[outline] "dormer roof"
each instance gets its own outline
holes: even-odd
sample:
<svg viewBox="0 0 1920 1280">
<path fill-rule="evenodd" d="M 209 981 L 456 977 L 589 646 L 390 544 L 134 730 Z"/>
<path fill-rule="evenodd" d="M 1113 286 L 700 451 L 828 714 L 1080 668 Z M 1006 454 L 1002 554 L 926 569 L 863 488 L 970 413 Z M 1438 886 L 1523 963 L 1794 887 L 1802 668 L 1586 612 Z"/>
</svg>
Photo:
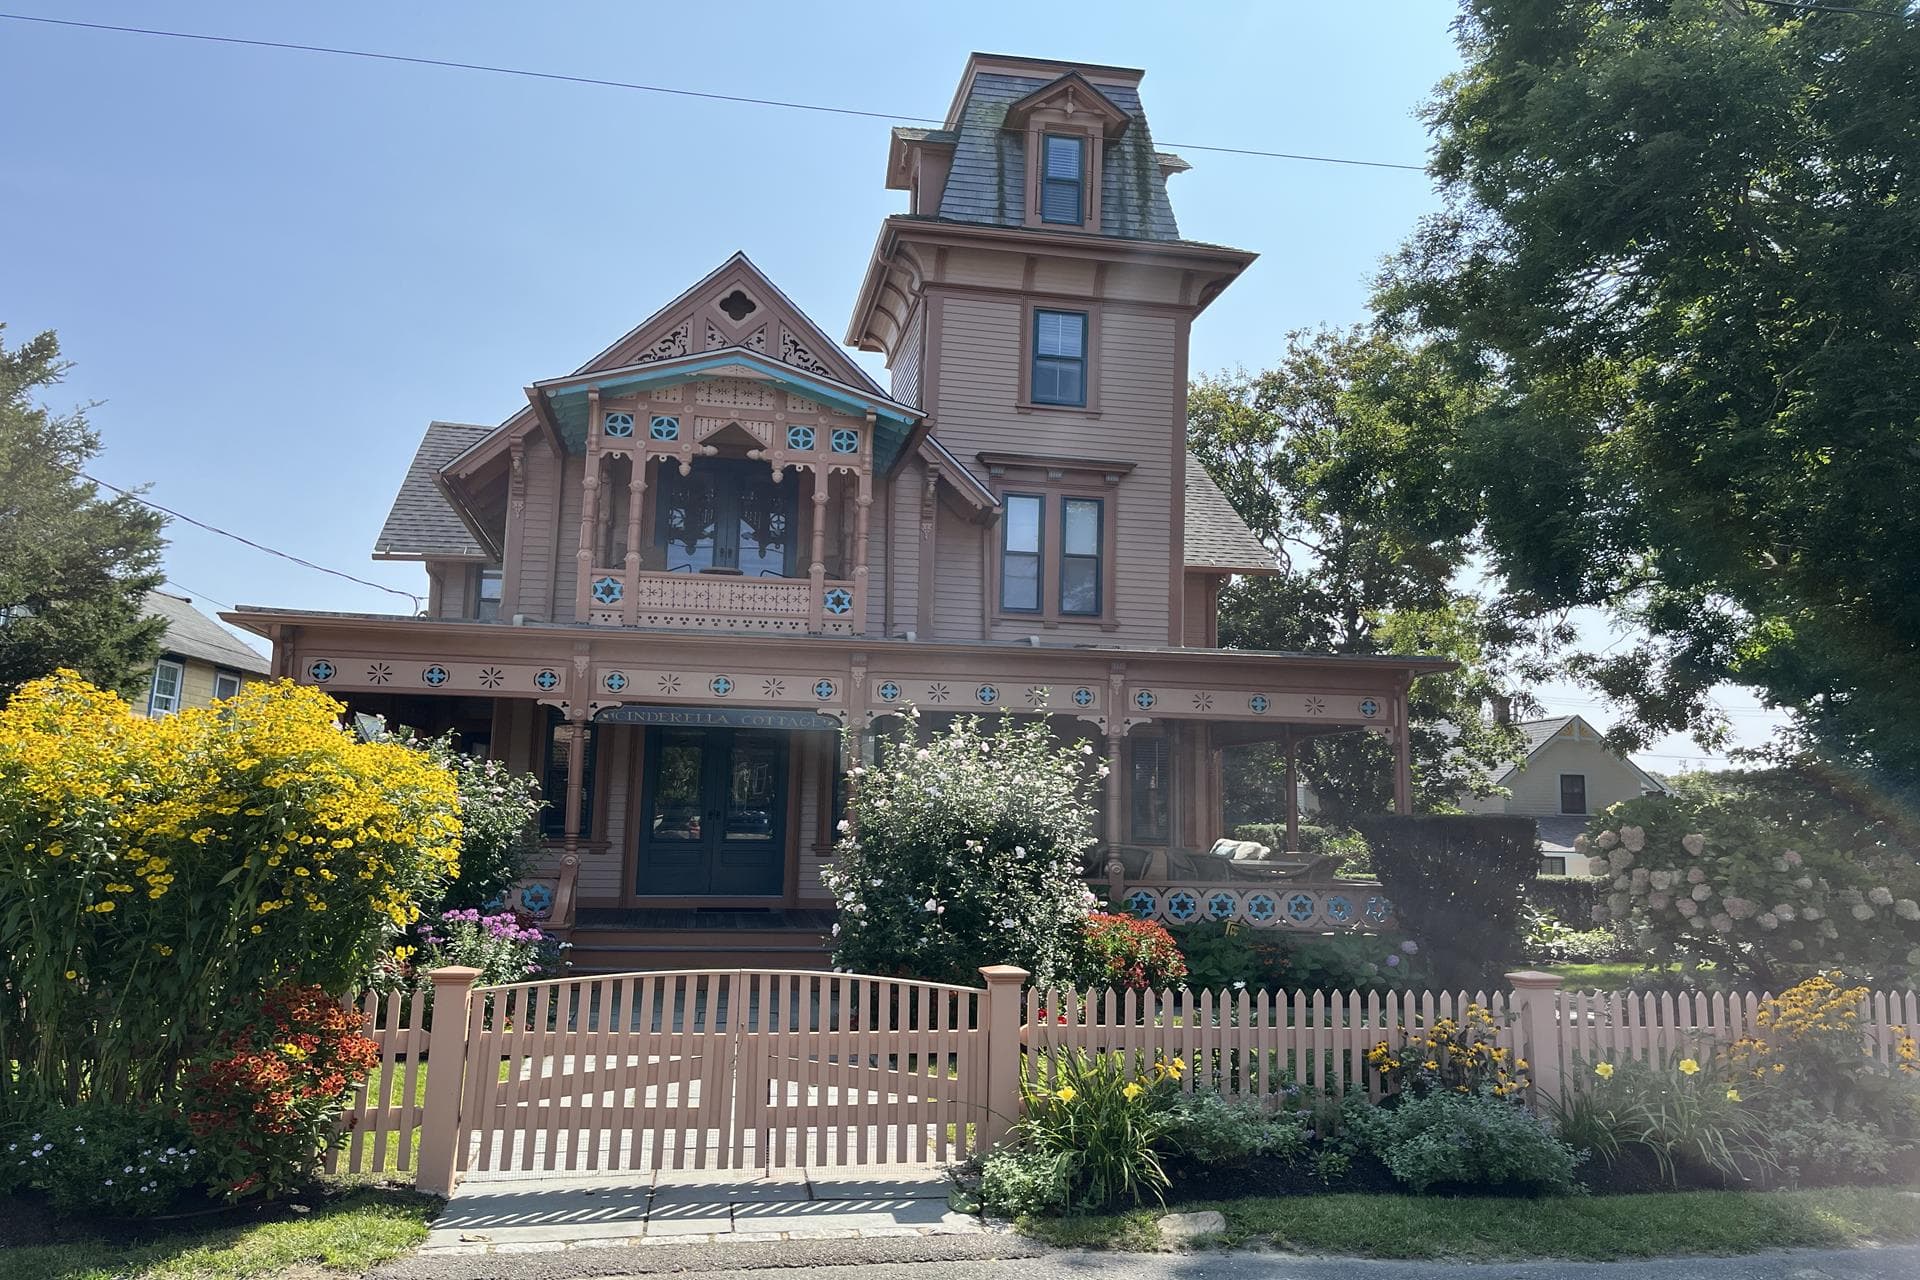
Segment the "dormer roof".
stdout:
<svg viewBox="0 0 1920 1280">
<path fill-rule="evenodd" d="M 1073 70 L 1009 105 L 1006 110 L 1005 128 L 1023 128 L 1032 112 L 1057 105 L 1069 115 L 1090 112 L 1103 123 L 1104 136 L 1109 139 L 1119 136 L 1132 121 L 1132 117 L 1078 72 Z"/>
</svg>

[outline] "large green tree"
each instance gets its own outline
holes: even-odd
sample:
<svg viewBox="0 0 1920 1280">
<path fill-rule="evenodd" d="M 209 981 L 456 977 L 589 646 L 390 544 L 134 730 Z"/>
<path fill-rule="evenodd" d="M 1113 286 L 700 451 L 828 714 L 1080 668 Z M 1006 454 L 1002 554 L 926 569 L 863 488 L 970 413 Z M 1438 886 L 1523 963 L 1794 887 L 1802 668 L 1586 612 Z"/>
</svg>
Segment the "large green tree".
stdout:
<svg viewBox="0 0 1920 1280">
<path fill-rule="evenodd" d="M 1441 452 L 1483 510 L 1493 569 L 1539 615 L 1580 605 L 1614 609 L 1641 630 L 1637 644 L 1577 658 L 1574 670 L 1632 712 L 1615 736 L 1631 747 L 1667 730 L 1712 728 L 1711 689 L 1729 679 L 1792 711 L 1798 731 L 1829 758 L 1911 785 L 1920 774 L 1920 216 L 1920 24 L 1900 0 L 1856 0 L 1830 7 L 1720 0 L 1468 0 L 1457 28 L 1466 68 L 1443 83 L 1428 110 L 1443 211 L 1425 220 L 1384 276 L 1379 307 L 1390 325 L 1431 337 L 1461 378 L 1487 391 Z"/>
<path fill-rule="evenodd" d="M 1199 378 L 1189 391 L 1189 438 L 1192 449 L 1257 535 L 1280 553 L 1279 575 L 1238 579 L 1222 594 L 1220 640 L 1226 647 L 1345 654 L 1421 652 L 1454 658 L 1460 669 L 1416 681 L 1410 703 L 1416 808 L 1442 810 L 1477 788 L 1517 751 L 1517 735 L 1491 718 L 1492 703 L 1509 695 L 1498 661 L 1515 638 L 1499 616 L 1458 585 L 1472 553 L 1477 514 L 1449 472 L 1444 445 L 1474 394 L 1419 349 L 1358 330 L 1291 333 L 1275 367 L 1261 373 Z M 1392 806 L 1392 751 L 1378 736 L 1355 734 L 1316 739 L 1301 752 L 1301 768 L 1331 818 L 1381 811 Z M 1236 818 L 1272 820 L 1283 805 L 1278 748 L 1244 748 L 1229 760 Z"/>
<path fill-rule="evenodd" d="M 54 334 L 45 332 L 9 350 L 0 325 L 0 700 L 29 680 L 69 667 L 100 686 L 125 689 L 156 660 L 162 623 L 142 616 L 145 593 L 160 585 L 164 519 L 127 496 L 102 497 L 97 487 L 80 476 L 100 446 L 82 411 L 57 413 L 37 401 L 65 371 Z"/>
</svg>

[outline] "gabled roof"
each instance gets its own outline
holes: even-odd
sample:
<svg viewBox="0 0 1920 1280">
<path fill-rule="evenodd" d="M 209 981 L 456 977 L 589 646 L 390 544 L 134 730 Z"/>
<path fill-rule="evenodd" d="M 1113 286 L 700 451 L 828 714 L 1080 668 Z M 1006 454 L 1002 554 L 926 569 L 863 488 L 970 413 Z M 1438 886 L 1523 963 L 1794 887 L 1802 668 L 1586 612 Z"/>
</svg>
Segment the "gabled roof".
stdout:
<svg viewBox="0 0 1920 1280">
<path fill-rule="evenodd" d="M 1278 572 L 1274 555 L 1257 538 L 1195 456 L 1187 454 L 1185 501 L 1185 568 L 1249 574 L 1273 574 Z"/>
<path fill-rule="evenodd" d="M 1073 110 L 1091 110 L 1104 121 L 1104 136 L 1109 139 L 1116 137 L 1132 123 L 1132 117 L 1077 71 L 1071 71 L 1043 85 L 1006 107 L 1005 128 L 1023 127 L 1031 113 L 1058 100 L 1065 100 Z"/>
<path fill-rule="evenodd" d="M 164 620 L 165 629 L 160 642 L 162 653 L 257 675 L 268 675 L 271 670 L 269 660 L 228 632 L 215 621 L 195 608 L 190 598 L 160 591 L 149 591 L 143 606 L 143 614 Z"/>
<path fill-rule="evenodd" d="M 1512 727 L 1522 734 L 1528 750 L 1520 762 L 1510 765 L 1493 779 L 1497 785 L 1550 745 L 1571 725 L 1577 725 L 1598 740 L 1605 737 L 1581 716 L 1576 714 L 1513 723 Z M 1664 793 L 1669 789 L 1658 779 L 1618 752 L 1610 753 L 1638 777 L 1644 789 Z"/>
<path fill-rule="evenodd" d="M 374 558 L 487 558 L 488 554 L 442 490 L 437 479 L 441 468 L 491 433 L 493 428 L 470 424 L 435 422 L 429 425 L 412 461 L 373 550 Z"/>
</svg>

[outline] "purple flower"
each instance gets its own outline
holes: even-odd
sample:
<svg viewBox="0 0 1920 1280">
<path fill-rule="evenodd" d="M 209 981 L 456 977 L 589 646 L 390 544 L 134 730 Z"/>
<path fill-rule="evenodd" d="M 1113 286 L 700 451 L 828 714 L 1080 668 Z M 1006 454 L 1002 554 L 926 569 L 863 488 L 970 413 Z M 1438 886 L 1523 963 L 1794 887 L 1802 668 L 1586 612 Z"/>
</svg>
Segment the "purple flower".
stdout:
<svg viewBox="0 0 1920 1280">
<path fill-rule="evenodd" d="M 1390 967 L 1398 967 L 1401 962 L 1401 957 L 1396 954 L 1390 954 L 1386 959 L 1386 964 Z"/>
</svg>

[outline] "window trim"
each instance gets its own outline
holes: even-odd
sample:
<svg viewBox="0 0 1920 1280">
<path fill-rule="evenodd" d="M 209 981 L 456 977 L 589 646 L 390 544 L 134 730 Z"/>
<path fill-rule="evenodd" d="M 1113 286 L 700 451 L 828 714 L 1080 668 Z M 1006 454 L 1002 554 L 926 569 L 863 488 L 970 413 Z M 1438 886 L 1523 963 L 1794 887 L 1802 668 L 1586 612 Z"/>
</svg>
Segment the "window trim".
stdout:
<svg viewBox="0 0 1920 1280">
<path fill-rule="evenodd" d="M 213 697 L 215 701 L 237 695 L 244 686 L 244 679 L 240 672 L 227 668 L 216 668 L 213 679 Z M 231 680 L 233 687 L 232 693 L 224 694 L 220 693 L 222 680 Z"/>
<path fill-rule="evenodd" d="M 1025 299 L 1021 309 L 1019 370 L 1015 409 L 1020 412 L 1062 413 L 1098 419 L 1101 411 L 1098 359 L 1101 329 L 1101 303 L 1088 299 L 1051 297 Z M 1083 400 L 1077 404 L 1035 401 L 1032 394 L 1033 369 L 1037 348 L 1037 328 L 1036 313 L 1041 311 L 1077 313 L 1085 317 L 1082 381 Z"/>
<path fill-rule="evenodd" d="M 1086 134 L 1047 130 L 1040 133 L 1040 152 L 1037 163 L 1036 192 L 1039 206 L 1037 210 L 1039 221 L 1047 226 L 1068 226 L 1085 228 L 1087 221 L 1087 172 L 1089 168 L 1089 140 Z M 1068 179 L 1052 177 L 1050 163 L 1052 144 L 1057 141 L 1073 144 L 1078 150 L 1077 172 L 1072 182 L 1075 198 L 1075 216 L 1070 219 L 1048 217 L 1046 211 L 1046 193 L 1051 183 L 1065 184 Z"/>
<path fill-rule="evenodd" d="M 1591 806 L 1587 791 L 1587 776 L 1584 772 L 1578 773 L 1563 773 L 1558 774 L 1560 791 L 1557 799 L 1558 813 L 1565 816 L 1586 816 L 1591 814 Z M 1570 810 L 1566 808 L 1567 792 L 1567 781 L 1570 777 L 1580 779 L 1581 801 L 1583 807 L 1578 810 Z"/>
<path fill-rule="evenodd" d="M 1001 553 L 990 556 L 987 604 L 990 624 L 1040 625 L 1044 629 L 1084 626 L 1116 630 L 1113 574 L 1115 570 L 1120 472 L 1076 468 L 1064 463 L 1006 463 L 996 460 L 990 467 L 993 492 L 1002 505 L 998 543 Z M 1101 611 L 1095 614 L 1063 613 L 1060 609 L 1060 556 L 1057 546 L 1051 552 L 1044 532 L 1064 519 L 1064 499 L 1094 499 L 1101 503 L 1098 597 Z M 1004 550 L 1006 539 L 1005 500 L 1010 497 L 1041 497 L 1040 610 L 1011 609 L 1004 607 Z"/>
<path fill-rule="evenodd" d="M 157 660 L 150 678 L 147 711 L 148 718 L 156 718 L 160 715 L 177 713 L 184 705 L 186 665 L 181 659 L 163 656 Z M 159 678 L 163 669 L 171 669 L 175 674 L 173 699 L 171 705 L 164 708 L 159 708 Z"/>
<path fill-rule="evenodd" d="M 1058 107 L 1040 108 L 1028 117 L 1024 131 L 1025 157 L 1023 183 L 1025 203 L 1021 226 L 1052 232 L 1100 233 L 1102 213 L 1102 188 L 1107 136 L 1099 121 L 1083 112 L 1071 115 Z M 1040 206 L 1044 182 L 1044 140 L 1048 135 L 1082 138 L 1082 181 L 1081 220 L 1076 223 L 1043 221 Z"/>
<path fill-rule="evenodd" d="M 1003 512 L 1001 523 L 1000 552 L 997 562 L 995 597 L 998 611 L 1005 614 L 1032 617 L 1044 616 L 1048 613 L 1047 572 L 1047 540 L 1045 536 L 1047 521 L 1047 493 L 1043 490 L 1036 492 L 1009 491 L 1000 495 Z M 1006 596 L 1007 581 L 1006 566 L 1009 555 L 1033 556 L 1035 564 L 1035 603 L 1031 608 L 1009 605 Z M 1013 551 L 1008 546 L 1011 532 L 1010 501 L 1014 499 L 1030 499 L 1039 505 L 1035 520 L 1035 548 L 1033 552 Z"/>
<path fill-rule="evenodd" d="M 1087 312 L 1041 305 L 1033 307 L 1028 347 L 1028 368 L 1027 387 L 1029 398 L 1034 404 L 1054 408 L 1085 409 L 1089 391 L 1090 317 Z M 1044 359 L 1062 364 L 1078 362 L 1080 395 L 1077 400 L 1041 400 L 1034 388 L 1039 362 Z M 1080 356 L 1046 355 L 1040 351 L 1039 319 L 1043 316 L 1078 317 L 1081 325 L 1081 352 Z"/>
<path fill-rule="evenodd" d="M 1062 619 L 1102 618 L 1105 613 L 1106 583 L 1106 503 L 1104 497 L 1063 491 L 1059 494 L 1060 526 L 1059 550 L 1055 559 L 1056 571 L 1055 609 Z M 1065 569 L 1069 559 L 1080 560 L 1092 559 L 1094 566 L 1094 608 L 1090 610 L 1068 610 L 1065 605 L 1066 578 Z M 1074 502 L 1091 503 L 1095 509 L 1095 551 L 1090 555 L 1068 552 L 1067 517 L 1069 505 Z M 1044 562 L 1044 543 L 1042 557 Z"/>
</svg>

